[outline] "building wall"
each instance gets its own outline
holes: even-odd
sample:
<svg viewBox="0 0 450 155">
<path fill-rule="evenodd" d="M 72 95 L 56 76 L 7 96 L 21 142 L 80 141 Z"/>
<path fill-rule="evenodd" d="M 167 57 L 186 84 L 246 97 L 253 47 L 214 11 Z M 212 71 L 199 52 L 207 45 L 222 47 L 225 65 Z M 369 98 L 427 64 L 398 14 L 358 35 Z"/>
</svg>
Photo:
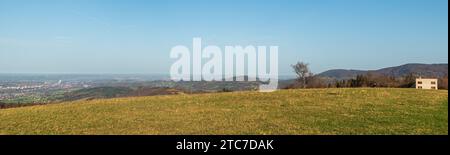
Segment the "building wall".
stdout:
<svg viewBox="0 0 450 155">
<path fill-rule="evenodd" d="M 427 79 L 419 78 L 417 79 L 416 80 L 416 89 L 436 89 L 437 91 L 438 87 L 438 80 L 436 79 Z"/>
</svg>

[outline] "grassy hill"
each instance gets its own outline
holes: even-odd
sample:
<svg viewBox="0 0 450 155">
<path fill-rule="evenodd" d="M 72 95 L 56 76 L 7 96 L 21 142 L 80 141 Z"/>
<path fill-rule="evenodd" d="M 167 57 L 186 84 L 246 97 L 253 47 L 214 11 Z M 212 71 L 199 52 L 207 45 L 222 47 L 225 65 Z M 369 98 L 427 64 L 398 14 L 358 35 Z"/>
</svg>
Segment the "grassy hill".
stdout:
<svg viewBox="0 0 450 155">
<path fill-rule="evenodd" d="M 443 134 L 448 135 L 448 90 L 383 89 L 309 89 L 307 90 L 282 90 L 271 93 L 247 92 L 217 93 L 207 94 L 136 97 L 79 101 L 57 104 L 7 109 L 0 109 L 0 134 Z"/>
</svg>

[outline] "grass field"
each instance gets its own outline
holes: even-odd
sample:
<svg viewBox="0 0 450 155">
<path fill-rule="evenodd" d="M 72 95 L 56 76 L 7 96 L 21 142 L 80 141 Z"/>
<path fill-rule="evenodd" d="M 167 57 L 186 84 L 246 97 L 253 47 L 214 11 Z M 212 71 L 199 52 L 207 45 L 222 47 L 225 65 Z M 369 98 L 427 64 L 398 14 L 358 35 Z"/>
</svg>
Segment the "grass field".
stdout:
<svg viewBox="0 0 450 155">
<path fill-rule="evenodd" d="M 448 90 L 383 89 L 362 89 L 319 89 L 297 90 L 282 90 L 271 93 L 244 92 L 188 95 L 157 96 L 108 99 L 87 101 L 78 101 L 67 103 L 17 108 L 0 110 L 0 134 L 165 134 L 289 134 L 352 134 L 441 134 L 448 135 Z"/>
</svg>

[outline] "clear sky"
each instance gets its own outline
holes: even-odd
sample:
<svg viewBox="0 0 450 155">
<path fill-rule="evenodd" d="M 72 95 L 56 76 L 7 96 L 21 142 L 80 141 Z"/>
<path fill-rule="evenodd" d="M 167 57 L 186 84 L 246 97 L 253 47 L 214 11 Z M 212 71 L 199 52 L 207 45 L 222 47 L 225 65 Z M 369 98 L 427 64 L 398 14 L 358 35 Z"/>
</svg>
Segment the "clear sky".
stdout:
<svg viewBox="0 0 450 155">
<path fill-rule="evenodd" d="M 177 45 L 192 46 L 192 37 L 201 37 L 204 45 L 266 45 L 279 45 L 279 66 L 280 74 L 291 74 L 290 65 L 300 60 L 310 62 L 312 71 L 317 73 L 330 69 L 375 69 L 409 63 L 448 63 L 448 0 L 269 0 L 139 0 L 4 0 L 0 0 L 0 73 L 169 73 L 170 66 L 175 60 L 169 58 L 170 49 Z"/>
</svg>

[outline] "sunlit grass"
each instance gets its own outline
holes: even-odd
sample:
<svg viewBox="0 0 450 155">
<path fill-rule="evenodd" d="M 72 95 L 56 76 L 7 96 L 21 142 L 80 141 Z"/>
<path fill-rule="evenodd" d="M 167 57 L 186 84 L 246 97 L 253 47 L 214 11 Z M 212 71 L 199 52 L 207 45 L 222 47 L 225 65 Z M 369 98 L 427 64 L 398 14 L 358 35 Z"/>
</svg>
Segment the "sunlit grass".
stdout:
<svg viewBox="0 0 450 155">
<path fill-rule="evenodd" d="M 247 92 L 219 93 L 191 95 L 181 95 L 123 98 L 86 101 L 78 101 L 67 103 L 7 109 L 0 110 L 0 134 L 340 134 L 443 134 L 448 135 L 448 90 L 383 89 L 376 89 L 362 88 L 360 89 L 318 89 L 296 90 L 282 90 L 271 93 Z"/>
</svg>

